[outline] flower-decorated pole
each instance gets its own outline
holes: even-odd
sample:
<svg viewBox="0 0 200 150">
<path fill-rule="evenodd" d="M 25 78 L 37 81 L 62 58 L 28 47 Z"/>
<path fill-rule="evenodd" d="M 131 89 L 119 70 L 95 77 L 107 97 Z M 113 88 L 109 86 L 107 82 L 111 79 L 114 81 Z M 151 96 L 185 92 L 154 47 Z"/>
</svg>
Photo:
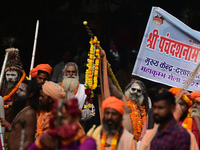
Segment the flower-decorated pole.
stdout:
<svg viewBox="0 0 200 150">
<path fill-rule="evenodd" d="M 86 29 L 86 30 L 91 37 L 92 39 L 94 36 L 94 34 L 93 33 L 87 24 L 89 23 L 86 21 L 84 21 L 83 24 L 85 25 Z"/>
<path fill-rule="evenodd" d="M 88 25 L 87 21 L 82 22 L 85 26 L 88 33 L 91 37 L 90 42 L 90 51 L 88 55 L 88 60 L 87 67 L 85 75 L 85 86 L 87 98 L 86 101 L 90 101 L 93 101 L 94 94 L 93 92 L 96 88 L 98 84 L 98 76 L 99 78 L 100 83 L 101 94 L 98 95 L 98 99 L 100 116 L 101 122 L 102 120 L 102 109 L 101 105 L 103 100 L 110 96 L 110 93 L 108 81 L 108 73 L 111 78 L 119 91 L 122 91 L 115 77 L 109 64 L 107 60 L 105 51 L 100 47 L 100 40 L 99 42 L 96 36 L 95 37 Z M 91 107 L 89 106 L 90 104 L 90 102 L 89 102 L 88 105 L 85 105 L 86 108 Z"/>
<path fill-rule="evenodd" d="M 88 54 L 88 59 L 87 68 L 85 74 L 85 92 L 87 96 L 85 103 L 84 108 L 88 108 L 92 109 L 93 116 L 95 112 L 93 108 L 94 108 L 93 104 L 94 92 L 93 92 L 96 88 L 98 84 L 99 67 L 100 59 L 100 43 L 97 38 L 92 32 L 88 26 L 87 23 L 87 21 L 84 21 L 83 23 L 85 26 L 88 33 L 91 37 L 90 42 L 90 50 Z"/>
</svg>

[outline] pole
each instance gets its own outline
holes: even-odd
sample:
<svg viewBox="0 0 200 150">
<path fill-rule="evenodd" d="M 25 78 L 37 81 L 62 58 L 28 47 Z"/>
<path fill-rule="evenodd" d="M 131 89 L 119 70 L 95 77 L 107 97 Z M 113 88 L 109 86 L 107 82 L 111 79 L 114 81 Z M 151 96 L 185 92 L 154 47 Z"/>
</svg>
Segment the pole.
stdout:
<svg viewBox="0 0 200 150">
<path fill-rule="evenodd" d="M 2 150 L 5 150 L 4 145 L 4 138 L 1 122 L 0 124 L 0 136 L 1 140 Z"/>
<path fill-rule="evenodd" d="M 33 48 L 32 57 L 31 63 L 30 70 L 32 70 L 34 63 L 35 57 L 36 47 L 38 34 L 39 24 L 39 20 L 37 20 L 35 33 L 34 44 Z M 29 75 L 29 79 L 31 80 L 31 75 Z"/>
<path fill-rule="evenodd" d="M 5 68 L 8 56 L 8 53 L 10 52 L 6 51 L 6 53 L 3 64 L 1 72 L 0 81 L 0 87 L 1 89 L 3 79 L 4 73 Z"/>
<path fill-rule="evenodd" d="M 57 108 L 57 128 L 61 126 L 62 114 L 62 106 L 65 105 L 65 101 L 63 100 L 61 101 L 59 101 Z M 56 150 L 59 150 L 60 148 L 60 137 L 57 137 L 56 142 Z"/>
</svg>

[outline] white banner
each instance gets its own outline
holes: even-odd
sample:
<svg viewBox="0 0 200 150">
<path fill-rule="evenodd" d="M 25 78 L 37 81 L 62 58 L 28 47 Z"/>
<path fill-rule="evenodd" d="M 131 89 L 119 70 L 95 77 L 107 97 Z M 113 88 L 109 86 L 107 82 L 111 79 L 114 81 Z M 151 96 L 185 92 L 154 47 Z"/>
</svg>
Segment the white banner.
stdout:
<svg viewBox="0 0 200 150">
<path fill-rule="evenodd" d="M 162 9 L 158 7 L 152 7 L 151 13 L 146 28 L 140 48 L 134 68 L 132 74 L 139 76 L 143 78 L 171 86 L 179 87 L 181 88 L 196 66 L 199 62 L 200 44 L 200 32 L 194 30 L 189 27 L 179 20 L 168 13 Z M 200 74 L 198 73 L 194 80 L 187 89 L 191 91 L 200 90 Z"/>
</svg>

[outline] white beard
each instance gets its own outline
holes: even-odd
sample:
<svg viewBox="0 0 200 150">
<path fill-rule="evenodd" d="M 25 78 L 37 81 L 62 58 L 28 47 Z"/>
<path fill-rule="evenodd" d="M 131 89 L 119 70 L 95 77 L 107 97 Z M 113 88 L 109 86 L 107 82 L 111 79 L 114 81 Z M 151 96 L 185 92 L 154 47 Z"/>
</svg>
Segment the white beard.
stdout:
<svg viewBox="0 0 200 150">
<path fill-rule="evenodd" d="M 76 88 L 79 82 L 79 77 L 77 76 L 73 76 L 73 78 L 71 78 L 68 76 L 64 76 L 63 83 L 63 87 L 65 91 L 66 92 L 70 91 L 74 91 Z"/>
<path fill-rule="evenodd" d="M 191 117 L 195 116 L 199 116 L 200 118 L 200 109 L 195 108 L 191 108 Z"/>
<path fill-rule="evenodd" d="M 135 101 L 137 105 L 138 106 L 139 106 L 143 103 L 144 99 L 144 96 L 143 95 L 139 96 L 131 95 L 130 91 L 128 89 L 125 93 L 125 94 L 131 101 Z"/>
</svg>

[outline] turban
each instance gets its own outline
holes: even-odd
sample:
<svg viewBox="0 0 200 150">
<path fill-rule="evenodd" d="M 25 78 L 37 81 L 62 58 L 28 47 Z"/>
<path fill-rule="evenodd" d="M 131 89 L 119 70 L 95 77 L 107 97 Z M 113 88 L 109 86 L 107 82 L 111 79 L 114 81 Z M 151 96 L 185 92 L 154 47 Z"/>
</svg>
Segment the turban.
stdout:
<svg viewBox="0 0 200 150">
<path fill-rule="evenodd" d="M 116 98 L 117 97 L 111 96 L 107 98 L 103 101 L 102 106 L 103 112 L 106 108 L 110 107 L 114 108 L 116 110 L 122 115 L 124 114 L 125 105 L 123 101 Z"/>
<path fill-rule="evenodd" d="M 193 91 L 191 94 L 191 98 L 192 100 L 196 100 L 200 102 L 200 90 L 196 90 L 198 91 Z"/>
<path fill-rule="evenodd" d="M 46 64 L 40 64 L 38 65 L 30 71 L 30 76 L 31 74 L 32 78 L 36 78 L 38 74 L 38 72 L 39 70 L 47 72 L 49 75 L 50 76 L 52 71 L 52 67 L 50 65 Z"/>
<path fill-rule="evenodd" d="M 44 93 L 49 96 L 54 100 L 60 100 L 65 99 L 65 96 L 66 94 L 63 88 L 59 85 L 51 81 L 46 81 L 42 87 Z"/>
<path fill-rule="evenodd" d="M 191 95 L 190 97 L 189 92 L 187 92 L 183 94 L 181 98 L 181 99 L 185 101 L 190 108 L 192 105 Z M 174 96 L 174 97 L 178 94 L 181 89 L 177 87 L 173 87 L 169 89 L 169 93 L 170 91 Z"/>
</svg>

